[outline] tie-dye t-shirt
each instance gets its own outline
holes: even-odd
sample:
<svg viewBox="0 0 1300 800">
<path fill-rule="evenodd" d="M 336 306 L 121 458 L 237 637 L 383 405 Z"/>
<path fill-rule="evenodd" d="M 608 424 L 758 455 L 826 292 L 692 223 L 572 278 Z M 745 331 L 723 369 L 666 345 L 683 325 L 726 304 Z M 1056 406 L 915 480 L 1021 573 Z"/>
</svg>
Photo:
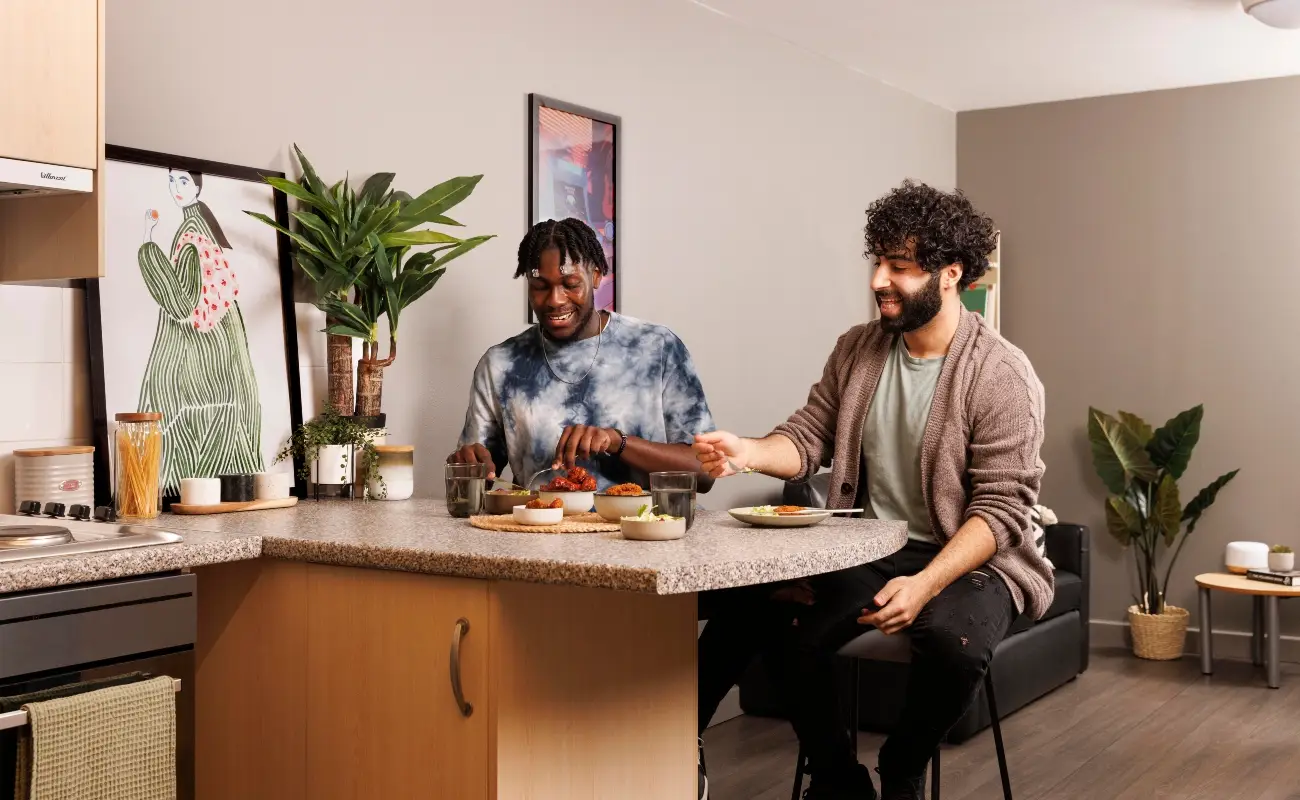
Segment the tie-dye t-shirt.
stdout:
<svg viewBox="0 0 1300 800">
<path fill-rule="evenodd" d="M 515 480 L 521 483 L 552 464 L 561 433 L 568 425 L 580 424 L 611 428 L 653 442 L 690 444 L 695 434 L 715 429 L 700 379 L 684 343 L 667 328 L 612 313 L 601 336 L 568 343 L 545 340 L 536 326 L 488 350 L 476 367 L 464 429 L 458 446 L 481 443 L 489 450 L 500 475 L 508 462 Z M 646 487 L 648 478 L 615 457 L 603 456 L 579 464 L 595 475 L 601 488 L 632 480 Z M 556 372 L 574 385 L 556 379 Z"/>
</svg>

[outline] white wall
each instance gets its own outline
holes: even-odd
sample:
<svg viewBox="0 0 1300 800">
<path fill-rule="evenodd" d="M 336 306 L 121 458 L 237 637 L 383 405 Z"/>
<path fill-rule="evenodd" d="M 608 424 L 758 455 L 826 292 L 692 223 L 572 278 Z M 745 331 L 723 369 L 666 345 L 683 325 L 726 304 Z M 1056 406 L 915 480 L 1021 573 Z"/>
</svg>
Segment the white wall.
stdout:
<svg viewBox="0 0 1300 800">
<path fill-rule="evenodd" d="M 456 215 L 474 232 L 501 236 L 460 262 L 434 291 L 404 316 L 402 352 L 387 378 L 384 403 L 394 440 L 416 444 L 419 492 L 439 492 L 440 464 L 460 431 L 472 368 L 484 349 L 524 327 L 522 284 L 513 280 L 515 249 L 526 223 L 526 96 L 532 91 L 618 114 L 623 118 L 620 259 L 624 312 L 675 328 L 694 354 L 718 423 L 744 432 L 763 433 L 800 404 L 839 333 L 872 313 L 860 238 L 866 204 L 908 175 L 948 187 L 955 183 L 955 116 L 685 0 L 481 0 L 477 2 L 238 0 L 201 4 L 148 0 L 113 0 L 108 9 L 107 136 L 115 144 L 293 172 L 288 146 L 297 141 L 328 179 L 391 169 L 406 190 L 419 190 L 451 175 L 482 173 L 487 177 Z M 714 505 L 735 500 L 765 479 L 737 479 L 716 490 Z M 324 385 L 320 347 L 304 364 L 313 387 Z"/>
<path fill-rule="evenodd" d="M 0 285 L 0 514 L 13 511 L 13 450 L 35 446 L 91 445 L 91 419 L 85 342 L 84 291 L 51 287 Z"/>
</svg>

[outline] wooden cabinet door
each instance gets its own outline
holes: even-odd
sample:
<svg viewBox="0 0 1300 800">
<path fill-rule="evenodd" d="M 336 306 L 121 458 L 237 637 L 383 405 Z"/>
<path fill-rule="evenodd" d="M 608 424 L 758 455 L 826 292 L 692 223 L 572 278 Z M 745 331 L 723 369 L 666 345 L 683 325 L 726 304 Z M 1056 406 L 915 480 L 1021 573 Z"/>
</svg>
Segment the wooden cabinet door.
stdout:
<svg viewBox="0 0 1300 800">
<path fill-rule="evenodd" d="M 0 157 L 98 169 L 98 123 L 100 51 L 100 0 L 5 0 L 0 3 Z"/>
<path fill-rule="evenodd" d="M 307 602 L 307 796 L 315 800 L 415 799 L 486 800 L 488 795 L 488 588 L 485 582 L 379 570 L 315 565 L 309 566 Z M 465 699 L 474 707 L 470 717 L 463 716 L 452 692 L 450 652 L 456 623 L 462 618 L 470 622 L 460 646 L 460 675 Z"/>
</svg>

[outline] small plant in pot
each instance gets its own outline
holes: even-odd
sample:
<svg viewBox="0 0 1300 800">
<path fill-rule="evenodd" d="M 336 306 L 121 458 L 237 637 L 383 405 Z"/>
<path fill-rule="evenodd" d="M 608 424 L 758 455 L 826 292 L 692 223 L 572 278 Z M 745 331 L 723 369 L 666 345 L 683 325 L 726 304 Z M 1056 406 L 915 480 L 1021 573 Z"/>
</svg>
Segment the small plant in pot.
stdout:
<svg viewBox="0 0 1300 800">
<path fill-rule="evenodd" d="M 1204 408 L 1199 405 L 1176 416 L 1156 430 L 1138 416 L 1120 410 L 1117 418 L 1094 408 L 1089 408 L 1088 433 L 1095 469 L 1109 493 L 1105 509 L 1108 530 L 1124 547 L 1133 546 L 1139 591 L 1128 613 L 1136 656 L 1167 661 L 1182 656 L 1189 612 L 1166 602 L 1168 582 L 1179 553 L 1205 511 L 1214 503 L 1220 490 L 1239 473 L 1235 469 L 1214 480 L 1183 506 L 1176 480 L 1184 474 L 1200 434 Z M 1161 577 L 1160 556 L 1161 548 L 1173 550 Z"/>
<path fill-rule="evenodd" d="M 1283 573 L 1295 571 L 1295 559 L 1293 549 L 1286 545 L 1273 545 L 1268 556 L 1268 562 L 1269 570 L 1273 572 Z"/>
<path fill-rule="evenodd" d="M 320 415 L 298 428 L 276 456 L 275 463 L 300 456 L 303 465 L 298 472 L 298 478 L 317 487 L 339 487 L 341 491 L 354 490 L 354 481 L 382 481 L 377 472 L 378 456 L 374 442 L 378 432 L 356 417 L 342 415 L 327 407 Z M 352 467 L 355 456 L 357 468 Z"/>
</svg>

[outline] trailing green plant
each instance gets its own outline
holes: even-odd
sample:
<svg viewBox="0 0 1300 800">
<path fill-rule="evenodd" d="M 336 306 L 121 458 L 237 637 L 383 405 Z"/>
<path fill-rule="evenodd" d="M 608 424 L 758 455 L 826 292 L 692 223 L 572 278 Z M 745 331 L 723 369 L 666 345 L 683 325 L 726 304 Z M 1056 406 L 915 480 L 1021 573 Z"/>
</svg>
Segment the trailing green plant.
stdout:
<svg viewBox="0 0 1300 800">
<path fill-rule="evenodd" d="M 310 463 L 318 459 L 320 448 L 328 446 L 344 446 L 350 448 L 354 455 L 366 482 L 378 476 L 378 455 L 373 440 L 379 431 L 369 427 L 362 421 L 352 416 L 342 415 L 327 407 L 320 415 L 296 429 L 275 457 L 275 463 L 296 457 L 302 458 L 302 463 L 297 472 L 299 478 L 305 482 L 310 479 Z"/>
<path fill-rule="evenodd" d="M 1283 554 L 1288 553 L 1292 553 L 1293 549 L 1289 546 L 1279 544 L 1271 547 L 1270 552 L 1275 553 Z"/>
<path fill-rule="evenodd" d="M 383 370 L 396 360 L 401 313 L 435 286 L 449 264 L 495 236 L 483 235 L 461 239 L 438 231 L 417 228 L 425 224 L 464 227 L 445 213 L 470 196 L 483 175 L 456 177 L 438 184 L 415 197 L 391 188 L 394 172 L 375 173 L 366 180 L 358 193 L 346 178 L 327 187 L 296 143 L 293 147 L 304 173 L 299 181 L 267 176 L 266 182 L 299 202 L 300 208 L 292 212 L 297 230 L 287 229 L 263 213 L 245 212 L 290 237 L 295 262 L 317 287 L 316 305 L 327 315 L 326 334 L 362 340 L 362 355 L 358 364 L 355 414 L 369 417 L 380 413 Z M 330 406 L 341 414 L 348 414 L 341 387 L 330 385 Z M 387 316 L 389 332 L 388 353 L 381 358 L 379 340 L 379 320 Z M 350 372 L 350 344 L 345 358 Z M 428 247 L 415 253 L 413 247 Z"/>
<path fill-rule="evenodd" d="M 1204 406 L 1198 405 L 1179 414 L 1156 430 L 1136 415 L 1119 410 L 1118 419 L 1094 408 L 1089 408 L 1088 431 L 1095 470 L 1109 492 L 1105 508 L 1108 530 L 1125 547 L 1133 545 L 1140 595 L 1134 599 L 1143 614 L 1162 614 L 1165 606 L 1165 593 L 1175 561 L 1205 511 L 1214 503 L 1220 490 L 1239 473 L 1235 469 L 1221 476 L 1199 491 L 1185 507 L 1181 502 L 1177 480 L 1184 474 L 1200 434 Z M 1162 579 L 1158 575 L 1159 549 L 1173 549 Z"/>
</svg>

